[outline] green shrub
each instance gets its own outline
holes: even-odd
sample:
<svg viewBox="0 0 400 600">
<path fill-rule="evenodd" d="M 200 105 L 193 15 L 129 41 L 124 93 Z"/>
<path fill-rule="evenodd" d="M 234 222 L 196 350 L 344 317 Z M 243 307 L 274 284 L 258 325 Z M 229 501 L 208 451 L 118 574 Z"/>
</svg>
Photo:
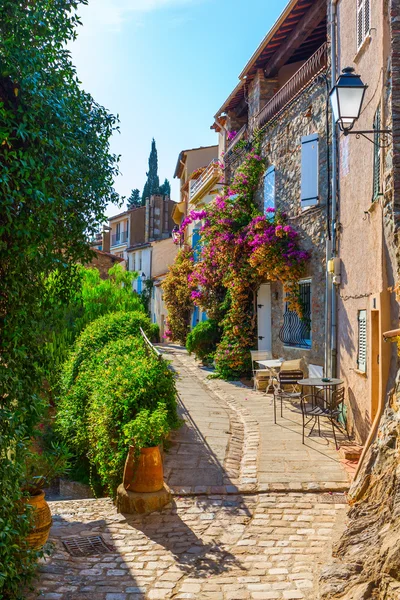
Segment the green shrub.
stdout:
<svg viewBox="0 0 400 600">
<path fill-rule="evenodd" d="M 213 359 L 216 348 L 221 338 L 221 330 L 217 323 L 211 319 L 207 321 L 201 322 L 196 325 L 189 334 L 187 338 L 186 347 L 189 353 L 194 353 L 197 359 L 204 361 L 211 360 Z"/>
<path fill-rule="evenodd" d="M 139 412 L 134 420 L 127 424 L 124 428 L 125 441 L 127 445 L 134 445 L 137 454 L 141 448 L 159 446 L 167 436 L 170 430 L 168 419 L 168 412 L 164 404 L 160 404 L 152 413 L 148 409 L 144 409 Z"/>
<path fill-rule="evenodd" d="M 77 376 L 82 362 L 103 348 L 108 342 L 131 335 L 140 336 L 140 327 L 147 335 L 151 335 L 151 324 L 149 318 L 142 312 L 120 312 L 107 314 L 97 319 L 88 325 L 80 335 L 76 341 L 72 352 L 64 367 L 61 378 L 61 384 L 64 391 L 70 387 Z"/>
<path fill-rule="evenodd" d="M 58 407 L 56 421 L 58 431 L 77 456 L 87 456 L 91 465 L 95 468 L 102 484 L 110 495 L 114 495 L 117 486 L 122 480 L 123 470 L 129 446 L 124 429 L 144 409 L 151 413 L 163 406 L 167 416 L 168 431 L 179 423 L 176 411 L 176 396 L 174 376 L 167 364 L 148 349 L 141 338 L 130 335 L 124 335 L 120 338 L 110 342 L 97 351 L 88 353 L 79 365 L 77 374 L 69 387 L 64 389 Z"/>
<path fill-rule="evenodd" d="M 156 343 L 160 342 L 160 329 L 158 324 L 156 323 L 152 323 L 150 327 L 150 333 L 149 338 L 151 342 Z"/>
</svg>

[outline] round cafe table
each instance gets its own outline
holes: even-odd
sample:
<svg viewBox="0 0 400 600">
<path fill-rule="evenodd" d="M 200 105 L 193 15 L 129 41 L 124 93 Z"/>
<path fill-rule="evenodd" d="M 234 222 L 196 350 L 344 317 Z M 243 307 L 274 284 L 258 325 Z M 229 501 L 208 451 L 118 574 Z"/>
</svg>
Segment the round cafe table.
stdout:
<svg viewBox="0 0 400 600">
<path fill-rule="evenodd" d="M 303 387 L 307 386 L 311 388 L 311 394 L 314 400 L 318 388 L 319 392 L 321 389 L 324 391 L 324 395 L 325 403 L 328 396 L 329 396 L 329 392 L 335 389 L 339 385 L 343 384 L 345 382 L 343 380 L 335 378 L 330 378 L 324 381 L 324 378 L 308 378 L 297 381 L 297 383 Z"/>
</svg>

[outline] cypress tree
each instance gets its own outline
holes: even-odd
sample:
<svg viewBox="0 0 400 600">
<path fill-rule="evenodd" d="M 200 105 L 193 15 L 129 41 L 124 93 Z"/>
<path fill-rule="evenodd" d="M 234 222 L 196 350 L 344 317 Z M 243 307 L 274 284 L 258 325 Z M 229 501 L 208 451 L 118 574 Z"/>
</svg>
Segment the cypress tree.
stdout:
<svg viewBox="0 0 400 600">
<path fill-rule="evenodd" d="M 131 194 L 127 201 L 127 205 L 128 209 L 139 207 L 142 205 L 139 188 L 138 190 L 137 188 L 132 190 Z"/>
<path fill-rule="evenodd" d="M 146 174 L 147 176 L 147 180 L 144 187 L 142 195 L 142 204 L 144 205 L 147 197 L 150 197 L 151 195 L 160 193 L 160 187 L 158 173 L 158 161 L 156 145 L 154 138 L 153 138 L 148 162 L 149 166 L 149 170 Z"/>
<path fill-rule="evenodd" d="M 160 194 L 164 195 L 165 196 L 170 196 L 171 190 L 170 183 L 168 179 L 165 179 L 164 183 L 160 186 Z"/>
</svg>

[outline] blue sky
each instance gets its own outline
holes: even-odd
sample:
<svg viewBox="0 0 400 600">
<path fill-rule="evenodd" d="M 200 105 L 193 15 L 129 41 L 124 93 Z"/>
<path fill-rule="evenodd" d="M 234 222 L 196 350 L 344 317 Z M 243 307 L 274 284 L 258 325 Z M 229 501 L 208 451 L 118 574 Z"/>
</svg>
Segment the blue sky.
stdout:
<svg viewBox="0 0 400 600">
<path fill-rule="evenodd" d="M 115 135 L 112 141 L 112 150 L 121 156 L 121 175 L 116 182 L 116 189 L 122 195 L 129 195 L 132 188 L 137 187 L 143 191 L 152 136 L 157 140 L 160 182 L 166 177 L 172 182 L 172 198 L 178 201 L 178 184 L 173 175 L 178 155 L 182 149 L 217 143 L 217 136 L 210 128 L 215 113 L 238 82 L 238 76 L 245 64 L 284 8 L 286 1 L 246 0 L 89 0 L 89 5 L 80 9 L 83 26 L 79 28 L 79 39 L 71 45 L 72 56 L 84 88 L 112 112 L 119 115 L 121 133 Z M 107 214 L 114 214 L 116 209 L 110 206 Z"/>
</svg>

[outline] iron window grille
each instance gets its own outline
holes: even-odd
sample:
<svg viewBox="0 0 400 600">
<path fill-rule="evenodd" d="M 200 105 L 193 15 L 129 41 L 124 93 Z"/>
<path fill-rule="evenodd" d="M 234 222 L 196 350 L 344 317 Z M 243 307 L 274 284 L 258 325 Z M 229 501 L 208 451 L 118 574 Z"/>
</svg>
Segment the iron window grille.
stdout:
<svg viewBox="0 0 400 600">
<path fill-rule="evenodd" d="M 299 296 L 303 311 L 302 319 L 295 311 L 290 311 L 287 300 L 285 303 L 285 309 L 283 317 L 283 325 L 279 334 L 279 338 L 285 346 L 308 349 L 311 349 L 311 281 L 304 281 L 299 283 Z"/>
</svg>

